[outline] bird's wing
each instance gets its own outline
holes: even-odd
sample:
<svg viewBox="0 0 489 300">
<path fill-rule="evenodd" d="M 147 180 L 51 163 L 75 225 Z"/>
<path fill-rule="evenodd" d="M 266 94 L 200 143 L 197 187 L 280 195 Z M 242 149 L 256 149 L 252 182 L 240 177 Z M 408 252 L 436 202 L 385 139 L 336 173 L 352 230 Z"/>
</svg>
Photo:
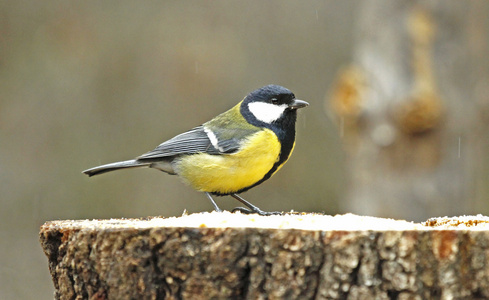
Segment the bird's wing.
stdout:
<svg viewBox="0 0 489 300">
<path fill-rule="evenodd" d="M 208 134 L 203 126 L 198 126 L 188 131 L 178 135 L 171 139 L 159 145 L 155 149 L 137 157 L 138 160 L 153 159 L 158 158 L 169 157 L 177 155 L 188 154 L 203 153 L 214 154 L 231 153 L 237 151 L 239 147 L 239 141 L 233 138 L 224 140 L 217 140 L 216 136 L 211 134 L 211 135 L 214 140 L 211 140 Z"/>
</svg>

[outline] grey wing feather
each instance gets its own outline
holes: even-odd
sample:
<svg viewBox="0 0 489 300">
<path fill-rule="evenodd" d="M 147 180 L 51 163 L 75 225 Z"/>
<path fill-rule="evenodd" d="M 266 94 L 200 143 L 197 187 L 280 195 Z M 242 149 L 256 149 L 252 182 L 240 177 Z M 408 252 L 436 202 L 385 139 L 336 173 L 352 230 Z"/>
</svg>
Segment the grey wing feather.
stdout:
<svg viewBox="0 0 489 300">
<path fill-rule="evenodd" d="M 233 138 L 232 139 L 224 140 L 218 142 L 218 146 L 221 153 L 231 153 L 236 152 L 239 148 L 239 142 L 237 139 Z"/>
<path fill-rule="evenodd" d="M 202 153 L 203 152 L 211 154 L 229 153 L 230 149 L 234 149 L 238 146 L 236 142 L 232 143 L 235 147 L 228 145 L 230 143 L 222 140 L 222 143 L 226 145 L 225 149 L 220 147 L 221 143 L 219 141 L 219 148 L 226 151 L 221 151 L 213 146 L 203 126 L 198 126 L 171 139 L 161 144 L 151 151 L 137 157 L 137 160 L 154 159 L 179 155 L 186 154 Z"/>
</svg>

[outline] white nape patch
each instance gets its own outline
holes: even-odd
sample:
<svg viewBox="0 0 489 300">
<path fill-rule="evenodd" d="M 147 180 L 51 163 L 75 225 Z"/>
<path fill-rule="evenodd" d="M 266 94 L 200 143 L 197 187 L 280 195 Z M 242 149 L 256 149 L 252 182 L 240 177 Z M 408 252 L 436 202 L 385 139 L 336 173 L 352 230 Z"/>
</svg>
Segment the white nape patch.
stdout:
<svg viewBox="0 0 489 300">
<path fill-rule="evenodd" d="M 209 129 L 204 126 L 204 131 L 207 135 L 210 141 L 214 148 L 218 149 L 220 152 L 224 152 L 225 151 L 221 148 L 223 147 L 219 147 L 218 142 L 218 140 L 215 134 Z"/>
<path fill-rule="evenodd" d="M 252 102 L 248 104 L 249 111 L 259 120 L 266 123 L 271 123 L 276 120 L 280 118 L 285 110 L 288 106 L 287 104 L 275 105 L 270 103 L 260 102 Z"/>
</svg>

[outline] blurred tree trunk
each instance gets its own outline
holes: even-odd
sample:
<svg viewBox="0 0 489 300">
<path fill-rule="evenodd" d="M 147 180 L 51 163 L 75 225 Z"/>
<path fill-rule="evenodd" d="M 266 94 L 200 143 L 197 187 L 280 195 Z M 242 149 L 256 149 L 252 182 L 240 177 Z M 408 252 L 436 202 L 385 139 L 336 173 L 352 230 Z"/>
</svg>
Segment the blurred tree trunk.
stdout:
<svg viewBox="0 0 489 300">
<path fill-rule="evenodd" d="M 476 168 L 481 160 L 476 154 L 477 144 L 487 139 L 487 126 L 482 112 L 487 111 L 487 101 L 478 101 L 475 87 L 482 75 L 487 57 L 484 51 L 487 34 L 480 26 L 486 16 L 479 11 L 480 2 L 450 1 L 371 1 L 363 2 L 359 16 L 354 58 L 353 63 L 340 72 L 330 98 L 330 104 L 336 116 L 347 155 L 347 163 L 350 173 L 348 189 L 342 210 L 365 214 L 421 220 L 438 215 L 455 215 L 473 212 Z"/>
</svg>

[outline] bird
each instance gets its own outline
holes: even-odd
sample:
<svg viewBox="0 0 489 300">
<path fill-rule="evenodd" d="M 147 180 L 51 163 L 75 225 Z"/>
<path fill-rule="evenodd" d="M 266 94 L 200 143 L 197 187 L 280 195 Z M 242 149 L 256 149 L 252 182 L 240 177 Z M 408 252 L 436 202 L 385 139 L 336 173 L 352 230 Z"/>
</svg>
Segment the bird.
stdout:
<svg viewBox="0 0 489 300">
<path fill-rule="evenodd" d="M 266 212 L 242 198 L 240 194 L 264 182 L 277 172 L 288 160 L 295 146 L 297 110 L 310 104 L 298 98 L 288 89 L 282 86 L 270 84 L 254 90 L 235 106 L 201 125 L 180 134 L 160 144 L 156 148 L 133 159 L 107 164 L 84 170 L 84 174 L 92 176 L 122 169 L 146 167 L 156 169 L 172 175 L 176 175 L 192 188 L 205 194 L 212 204 L 215 211 L 222 212 L 212 196 L 232 196 L 248 208 L 238 207 L 232 210 L 263 215 L 281 214 L 277 212 Z"/>
</svg>

